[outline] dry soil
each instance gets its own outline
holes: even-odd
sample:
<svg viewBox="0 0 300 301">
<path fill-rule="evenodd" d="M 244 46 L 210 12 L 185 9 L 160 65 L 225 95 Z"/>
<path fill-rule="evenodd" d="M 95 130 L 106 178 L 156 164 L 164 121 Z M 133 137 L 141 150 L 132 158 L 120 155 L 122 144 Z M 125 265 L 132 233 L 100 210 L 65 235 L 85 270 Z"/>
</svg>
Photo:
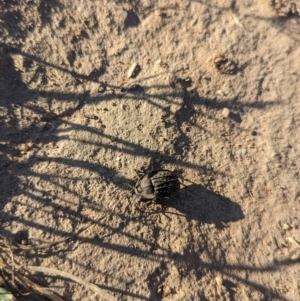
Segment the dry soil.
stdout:
<svg viewBox="0 0 300 301">
<path fill-rule="evenodd" d="M 300 159 L 300 5 L 293 1 L 149 0 L 115 1 L 67 0 L 0 0 L 0 191 L 0 233 L 7 241 L 28 246 L 54 242 L 70 235 L 91 221 L 104 217 L 72 240 L 47 249 L 14 252 L 15 261 L 24 266 L 40 266 L 64 271 L 95 284 L 115 300 L 288 301 L 300 301 L 300 249 L 296 242 L 300 240 L 300 186 L 299 181 Z M 186 185 L 173 197 L 147 206 L 132 194 L 132 187 L 137 179 L 136 170 L 148 170 L 156 168 L 173 169 Z M 59 275 L 33 275 L 28 277 L 58 293 L 65 300 L 107 300 L 104 295 L 98 295 L 84 286 Z M 38 300 L 32 295 L 20 296 L 18 300 Z M 137 67 L 128 75 L 129 70 L 135 63 Z"/>
</svg>

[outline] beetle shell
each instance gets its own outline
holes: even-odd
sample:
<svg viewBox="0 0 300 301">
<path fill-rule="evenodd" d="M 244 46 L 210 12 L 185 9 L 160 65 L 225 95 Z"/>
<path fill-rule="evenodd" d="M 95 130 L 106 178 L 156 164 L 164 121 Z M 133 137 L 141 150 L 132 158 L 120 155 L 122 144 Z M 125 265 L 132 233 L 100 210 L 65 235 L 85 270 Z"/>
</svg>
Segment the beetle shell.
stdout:
<svg viewBox="0 0 300 301">
<path fill-rule="evenodd" d="M 135 193 L 142 198 L 146 199 L 163 198 L 170 197 L 178 191 L 180 187 L 180 183 L 178 179 L 171 171 L 167 170 L 154 170 L 144 174 L 137 182 L 135 186 Z"/>
</svg>

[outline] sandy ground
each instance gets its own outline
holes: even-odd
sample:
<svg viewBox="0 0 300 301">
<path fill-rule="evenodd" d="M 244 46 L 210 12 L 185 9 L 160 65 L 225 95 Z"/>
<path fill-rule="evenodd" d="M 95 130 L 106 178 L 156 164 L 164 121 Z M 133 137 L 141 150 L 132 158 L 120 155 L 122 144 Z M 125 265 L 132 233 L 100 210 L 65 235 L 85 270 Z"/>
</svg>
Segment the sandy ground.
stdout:
<svg viewBox="0 0 300 301">
<path fill-rule="evenodd" d="M 151 0 L 121 1 L 59 0 L 38 1 L 0 0 L 0 147 L 1 165 L 0 174 L 1 236 L 11 242 L 29 246 L 54 242 L 70 235 L 94 219 L 104 217 L 72 240 L 46 249 L 13 252 L 15 261 L 23 266 L 37 266 L 64 271 L 95 284 L 115 300 L 183 300 L 300 301 L 300 249 L 296 242 L 300 240 L 300 188 L 299 181 L 300 159 L 300 20 L 296 1 L 204 1 L 155 1 Z M 136 170 L 158 168 L 174 169 L 188 187 L 180 190 L 179 194 L 158 204 L 145 205 L 132 195 L 131 189 L 137 179 Z M 84 286 L 59 275 L 32 275 L 28 276 L 41 285 L 51 288 L 65 300 L 109 300 L 103 295 L 98 295 Z M 38 300 L 31 296 L 19 296 L 17 300 Z M 128 71 L 135 62 L 137 67 L 129 79 Z"/>
</svg>

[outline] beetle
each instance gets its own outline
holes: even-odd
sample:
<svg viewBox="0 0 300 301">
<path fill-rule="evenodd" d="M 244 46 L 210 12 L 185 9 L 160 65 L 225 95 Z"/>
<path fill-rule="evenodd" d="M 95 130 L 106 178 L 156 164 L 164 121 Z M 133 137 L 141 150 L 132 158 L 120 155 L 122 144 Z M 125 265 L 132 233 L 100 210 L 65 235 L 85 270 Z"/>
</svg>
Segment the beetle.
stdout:
<svg viewBox="0 0 300 301">
<path fill-rule="evenodd" d="M 158 199 L 167 198 L 175 194 L 179 190 L 180 186 L 180 182 L 177 176 L 171 171 L 163 169 L 154 170 L 144 173 L 139 173 L 140 177 L 136 183 L 134 190 L 135 194 L 143 199 L 151 200 Z"/>
</svg>

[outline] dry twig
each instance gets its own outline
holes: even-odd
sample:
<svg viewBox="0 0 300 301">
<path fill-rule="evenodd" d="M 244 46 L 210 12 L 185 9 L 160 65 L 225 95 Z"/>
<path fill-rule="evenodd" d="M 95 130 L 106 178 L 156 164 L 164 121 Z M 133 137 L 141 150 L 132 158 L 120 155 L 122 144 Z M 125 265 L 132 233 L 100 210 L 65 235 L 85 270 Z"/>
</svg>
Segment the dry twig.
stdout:
<svg viewBox="0 0 300 301">
<path fill-rule="evenodd" d="M 28 266 L 24 268 L 29 271 L 34 273 L 38 273 L 49 274 L 59 276 L 72 281 L 76 282 L 85 286 L 89 289 L 92 290 L 107 300 L 112 301 L 116 301 L 116 299 L 97 286 L 78 277 L 66 272 L 50 268 L 41 267 L 37 266 Z"/>
<path fill-rule="evenodd" d="M 94 220 L 90 221 L 86 225 L 70 235 L 54 242 L 40 245 L 27 246 L 19 245 L 11 245 L 5 238 L 0 242 L 2 245 L 2 252 L 0 262 L 0 271 L 7 275 L 9 279 L 3 279 L 11 283 L 12 287 L 19 293 L 22 294 L 16 284 L 15 279 L 19 282 L 29 291 L 31 291 L 48 298 L 53 301 L 65 301 L 55 293 L 49 289 L 41 286 L 31 280 L 21 272 L 25 269 L 27 272 L 36 273 L 50 274 L 62 277 L 69 280 L 76 282 L 95 292 L 103 298 L 109 301 L 116 301 L 116 299 L 97 286 L 78 277 L 63 271 L 54 269 L 35 266 L 29 266 L 24 268 L 20 265 L 15 264 L 13 250 L 24 250 L 41 249 L 50 248 L 68 240 L 72 239 L 85 230 L 97 222 L 103 219 L 107 215 L 103 215 Z M 11 265 L 6 263 L 8 257 L 11 257 Z"/>
</svg>

